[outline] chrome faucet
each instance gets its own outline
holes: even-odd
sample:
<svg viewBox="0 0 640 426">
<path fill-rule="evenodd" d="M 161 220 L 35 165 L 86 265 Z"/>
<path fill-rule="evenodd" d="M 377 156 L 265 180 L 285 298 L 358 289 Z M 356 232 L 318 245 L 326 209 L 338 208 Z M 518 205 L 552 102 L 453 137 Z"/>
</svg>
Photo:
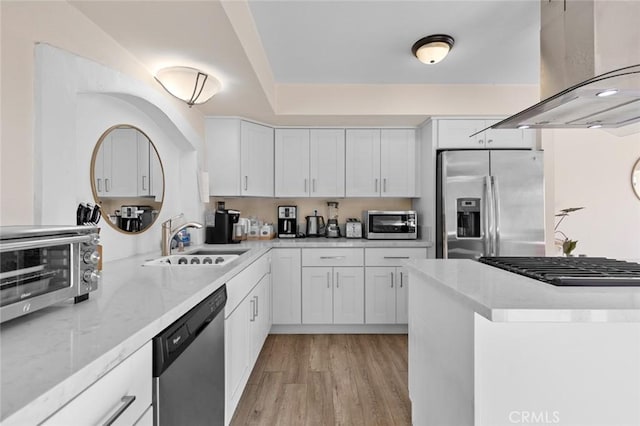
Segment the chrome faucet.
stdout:
<svg viewBox="0 0 640 426">
<path fill-rule="evenodd" d="M 162 223 L 162 256 L 166 256 L 171 255 L 171 242 L 176 235 L 181 231 L 187 228 L 201 229 L 203 225 L 197 222 L 188 222 L 179 226 L 172 230 L 172 223 L 173 221 L 183 217 L 185 215 L 182 213 L 174 217 L 173 217 Z"/>
</svg>

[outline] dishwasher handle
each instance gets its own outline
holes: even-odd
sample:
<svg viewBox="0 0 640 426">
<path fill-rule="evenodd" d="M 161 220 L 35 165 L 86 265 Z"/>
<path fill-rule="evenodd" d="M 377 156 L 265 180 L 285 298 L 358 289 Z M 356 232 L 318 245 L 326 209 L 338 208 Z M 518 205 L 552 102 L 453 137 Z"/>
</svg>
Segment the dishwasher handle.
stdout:
<svg viewBox="0 0 640 426">
<path fill-rule="evenodd" d="M 153 377 L 159 377 L 180 355 L 218 315 L 223 315 L 227 299 L 226 285 L 222 285 L 221 287 L 153 338 Z"/>
</svg>

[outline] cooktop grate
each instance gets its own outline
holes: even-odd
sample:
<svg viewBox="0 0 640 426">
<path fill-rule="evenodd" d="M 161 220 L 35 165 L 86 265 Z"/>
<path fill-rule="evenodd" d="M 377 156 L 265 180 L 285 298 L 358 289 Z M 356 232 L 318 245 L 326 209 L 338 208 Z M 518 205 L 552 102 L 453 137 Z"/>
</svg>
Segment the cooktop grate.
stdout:
<svg viewBox="0 0 640 426">
<path fill-rule="evenodd" d="M 640 264 L 601 257 L 481 257 L 478 261 L 492 266 L 545 282 L 558 286 L 640 286 Z"/>
</svg>

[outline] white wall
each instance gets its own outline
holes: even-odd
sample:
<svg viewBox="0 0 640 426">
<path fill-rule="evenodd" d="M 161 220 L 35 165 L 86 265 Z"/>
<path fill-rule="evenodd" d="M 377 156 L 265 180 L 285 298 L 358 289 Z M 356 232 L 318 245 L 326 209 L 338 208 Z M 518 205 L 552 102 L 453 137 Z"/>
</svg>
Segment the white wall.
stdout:
<svg viewBox="0 0 640 426">
<path fill-rule="evenodd" d="M 2 90 L 0 109 L 3 117 L 0 132 L 0 225 L 28 225 L 40 223 L 37 217 L 34 180 L 40 165 L 35 156 L 34 124 L 36 120 L 35 82 L 35 62 L 34 45 L 39 42 L 46 42 L 106 65 L 111 69 L 131 76 L 158 96 L 189 124 L 199 139 L 204 136 L 204 122 L 200 113 L 168 95 L 157 85 L 149 71 L 124 49 L 85 16 L 65 1 L 0 1 L 0 46 L 1 64 L 0 83 Z"/>
<path fill-rule="evenodd" d="M 546 178 L 553 187 L 547 189 L 546 209 L 548 229 L 553 229 L 553 215 L 563 208 L 585 206 L 584 210 L 572 213 L 559 227 L 568 237 L 579 242 L 574 253 L 615 258 L 640 259 L 640 200 L 634 194 L 631 184 L 631 172 L 634 164 L 640 156 L 640 133 L 623 137 L 614 136 L 602 130 L 546 130 L 542 132 L 542 146 L 547 152 L 546 158 L 553 160 L 548 165 Z M 552 232 L 548 232 L 548 248 L 553 253 L 551 246 Z"/>
</svg>

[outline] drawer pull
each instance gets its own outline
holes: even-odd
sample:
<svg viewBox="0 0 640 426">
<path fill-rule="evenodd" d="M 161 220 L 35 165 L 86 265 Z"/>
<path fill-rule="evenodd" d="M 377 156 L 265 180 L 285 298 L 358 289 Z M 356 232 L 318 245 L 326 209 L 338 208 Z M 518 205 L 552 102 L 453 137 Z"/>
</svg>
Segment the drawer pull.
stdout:
<svg viewBox="0 0 640 426">
<path fill-rule="evenodd" d="M 251 315 L 250 322 L 254 322 L 256 317 L 255 311 L 256 312 L 255 298 L 250 299 Z"/>
<path fill-rule="evenodd" d="M 410 259 L 410 257 L 408 256 L 384 256 L 384 259 Z"/>
<path fill-rule="evenodd" d="M 403 272 L 400 272 L 400 286 L 402 289 L 403 285 Z"/>
<path fill-rule="evenodd" d="M 394 273 L 392 272 L 390 273 L 391 277 L 391 288 L 394 288 Z"/>
<path fill-rule="evenodd" d="M 125 411 L 132 405 L 136 398 L 136 395 L 126 395 L 121 398 L 122 405 L 119 408 L 102 426 L 111 426 L 122 414 Z"/>
<path fill-rule="evenodd" d="M 343 259 L 347 256 L 321 256 L 320 259 Z"/>
</svg>

